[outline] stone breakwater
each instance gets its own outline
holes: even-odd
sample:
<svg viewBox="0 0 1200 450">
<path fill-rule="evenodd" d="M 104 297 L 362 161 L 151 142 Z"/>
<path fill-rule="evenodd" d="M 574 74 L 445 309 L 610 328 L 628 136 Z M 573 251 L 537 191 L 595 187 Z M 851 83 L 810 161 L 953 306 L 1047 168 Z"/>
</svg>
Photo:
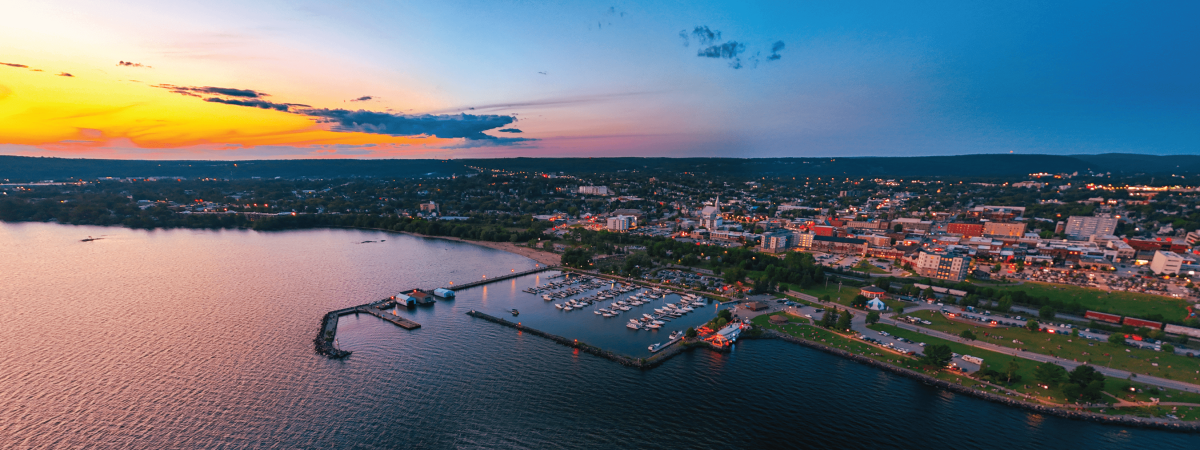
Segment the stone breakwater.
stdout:
<svg viewBox="0 0 1200 450">
<path fill-rule="evenodd" d="M 903 376 L 920 381 L 925 384 L 949 391 L 1019 408 L 1045 415 L 1099 423 L 1195 433 L 1200 432 L 1200 422 L 1187 422 L 1164 419 L 1102 414 L 1082 411 L 1076 411 L 1045 405 L 1026 402 L 1005 396 L 986 392 L 936 378 L 919 372 L 889 364 L 864 356 L 856 354 L 815 342 L 785 334 L 774 330 L 765 330 L 760 337 L 778 339 L 818 350 Z"/>
<path fill-rule="evenodd" d="M 565 346 L 571 347 L 593 355 L 608 359 L 628 367 L 643 369 L 650 369 L 683 352 L 696 348 L 707 348 L 714 351 L 725 352 L 729 350 L 716 348 L 703 341 L 684 341 L 648 358 L 635 358 L 623 355 L 582 342 L 549 333 L 480 312 L 472 310 L 467 315 L 516 329 L 522 332 L 545 338 Z"/>
<path fill-rule="evenodd" d="M 337 321 L 339 316 L 339 311 L 331 311 L 323 316 L 318 334 L 314 339 L 314 344 L 316 353 L 332 358 L 337 359 L 348 357 L 353 352 L 341 350 L 335 347 L 333 342 L 336 330 Z"/>
</svg>

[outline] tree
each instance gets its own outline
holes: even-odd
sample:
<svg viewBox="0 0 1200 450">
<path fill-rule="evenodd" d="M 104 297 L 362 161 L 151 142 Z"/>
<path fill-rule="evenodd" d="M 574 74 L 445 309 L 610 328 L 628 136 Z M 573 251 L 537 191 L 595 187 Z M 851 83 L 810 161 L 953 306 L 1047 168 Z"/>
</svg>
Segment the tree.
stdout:
<svg viewBox="0 0 1200 450">
<path fill-rule="evenodd" d="M 1049 321 L 1054 319 L 1056 314 L 1056 309 L 1052 306 L 1043 306 L 1039 311 L 1039 317 L 1043 320 Z"/>
<path fill-rule="evenodd" d="M 880 313 L 877 311 L 869 311 L 865 319 L 867 324 L 874 324 L 879 322 L 880 318 Z"/>
<path fill-rule="evenodd" d="M 1163 352 L 1172 353 L 1174 353 L 1175 348 L 1174 347 L 1174 346 L 1168 343 L 1164 343 L 1160 345 Z"/>
<path fill-rule="evenodd" d="M 960 337 L 961 337 L 968 340 L 975 340 L 976 336 L 971 330 L 967 329 L 962 331 L 962 333 L 960 333 Z"/>
<path fill-rule="evenodd" d="M 837 317 L 838 315 L 836 310 L 831 308 L 831 309 L 826 310 L 822 317 L 821 326 L 825 328 L 831 328 L 835 326 L 838 319 Z"/>
<path fill-rule="evenodd" d="M 726 319 L 726 321 L 732 320 L 732 311 L 728 309 L 723 309 L 718 312 L 717 317 Z"/>
<path fill-rule="evenodd" d="M 1109 343 L 1116 345 L 1123 345 L 1126 343 L 1124 335 L 1119 333 L 1111 333 L 1107 339 Z"/>
<path fill-rule="evenodd" d="M 848 309 L 843 311 L 838 320 L 835 327 L 839 330 L 848 330 L 851 328 L 852 314 Z"/>
<path fill-rule="evenodd" d="M 953 353 L 949 346 L 944 344 L 932 344 L 925 347 L 923 355 L 917 360 L 923 365 L 928 366 L 932 366 L 940 368 L 945 367 L 953 359 Z"/>
<path fill-rule="evenodd" d="M 1015 360 L 1011 360 L 1006 364 L 1005 374 L 1005 378 L 1008 383 L 1016 382 L 1020 380 L 1020 376 L 1016 373 L 1020 370 L 1020 365 Z"/>
<path fill-rule="evenodd" d="M 1035 367 L 1034 374 L 1034 378 L 1038 381 L 1049 386 L 1055 386 L 1066 378 L 1067 373 L 1064 368 L 1051 362 L 1044 362 Z"/>
<path fill-rule="evenodd" d="M 865 307 L 869 299 L 860 294 L 855 296 L 851 303 L 851 307 L 857 308 L 861 308 Z"/>
<path fill-rule="evenodd" d="M 729 322 L 726 318 L 722 317 L 718 317 L 715 322 L 714 324 L 716 328 L 716 329 L 720 329 L 726 326 Z"/>
<path fill-rule="evenodd" d="M 1089 365 L 1084 364 L 1079 366 L 1078 366 L 1069 373 L 1068 378 L 1069 382 L 1078 385 L 1082 388 L 1094 381 L 1098 381 L 1103 382 L 1105 378 L 1103 374 L 1099 373 L 1096 369 Z"/>
<path fill-rule="evenodd" d="M 685 336 L 688 338 L 693 338 L 697 337 L 698 334 L 694 327 L 690 327 L 685 331 Z"/>
<path fill-rule="evenodd" d="M 895 224 L 893 227 L 893 231 L 896 233 L 900 233 L 903 232 L 903 225 L 901 224 Z"/>
<path fill-rule="evenodd" d="M 1040 324 L 1036 321 L 1032 320 L 1028 320 L 1026 324 L 1026 328 L 1031 331 L 1035 332 L 1039 330 L 1040 328 Z"/>
</svg>

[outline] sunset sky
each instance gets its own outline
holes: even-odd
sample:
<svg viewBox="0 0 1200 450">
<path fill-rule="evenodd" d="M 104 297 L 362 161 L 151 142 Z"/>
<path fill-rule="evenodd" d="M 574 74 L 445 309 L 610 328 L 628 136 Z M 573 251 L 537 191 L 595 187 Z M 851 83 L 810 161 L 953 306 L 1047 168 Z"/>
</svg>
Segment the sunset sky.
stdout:
<svg viewBox="0 0 1200 450">
<path fill-rule="evenodd" d="M 507 157 L 512 156 L 824 156 L 995 153 L 1200 153 L 1200 40 L 1193 24 L 1200 11 L 1198 2 L 996 2 L 996 6 L 965 5 L 974 2 L 808 1 L 508 2 L 111 1 L 9 0 L 3 6 L 0 51 L 0 154 L 100 158 L 174 159 Z"/>
</svg>

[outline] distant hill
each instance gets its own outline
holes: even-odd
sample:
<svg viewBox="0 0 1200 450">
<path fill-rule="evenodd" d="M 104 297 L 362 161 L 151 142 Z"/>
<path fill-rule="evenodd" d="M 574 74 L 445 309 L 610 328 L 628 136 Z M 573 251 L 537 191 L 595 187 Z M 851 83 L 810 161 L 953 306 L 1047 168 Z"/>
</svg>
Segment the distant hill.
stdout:
<svg viewBox="0 0 1200 450">
<path fill-rule="evenodd" d="M 477 166 L 495 169 L 566 173 L 571 174 L 641 171 L 691 172 L 749 177 L 768 176 L 816 176 L 879 177 L 936 176 L 971 177 L 1016 176 L 1039 172 L 1064 173 L 1109 172 L 1122 175 L 1145 174 L 1200 174 L 1200 155 L 1164 156 L 1117 154 L 1055 156 L 1050 155 L 980 154 L 972 155 L 915 157 L 780 158 L 741 159 L 737 158 L 518 158 L 439 160 L 344 160 L 165 161 L 77 159 L 0 156 L 0 180 L 29 181 L 126 177 L 171 176 L 193 178 L 213 177 L 220 178 L 339 178 L 352 177 L 405 178 L 447 176 L 474 172 L 466 166 Z"/>
</svg>

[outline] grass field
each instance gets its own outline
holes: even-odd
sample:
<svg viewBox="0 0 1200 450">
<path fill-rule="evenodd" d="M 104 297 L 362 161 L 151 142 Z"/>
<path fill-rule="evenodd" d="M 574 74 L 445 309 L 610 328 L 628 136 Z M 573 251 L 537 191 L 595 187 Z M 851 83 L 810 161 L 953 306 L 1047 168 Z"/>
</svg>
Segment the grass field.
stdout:
<svg viewBox="0 0 1200 450">
<path fill-rule="evenodd" d="M 1021 380 L 1006 387 L 1019 392 L 1046 397 L 1055 397 L 1061 400 L 1063 396 L 1058 389 L 1044 390 L 1035 386 L 1033 372 L 1037 363 L 1033 361 L 976 348 L 960 342 L 946 340 L 922 334 L 887 324 L 875 324 L 868 327 L 874 330 L 879 331 L 885 331 L 895 336 L 902 337 L 918 342 L 923 342 L 927 344 L 944 344 L 950 347 L 953 352 L 965 355 L 970 355 L 982 358 L 987 366 L 995 370 L 1003 372 L 1010 361 L 1016 361 L 1021 368 L 1016 373 L 1021 376 Z"/>
<path fill-rule="evenodd" d="M 751 322 L 766 329 L 776 330 L 793 336 L 828 345 L 832 347 L 862 355 L 884 362 L 912 369 L 918 369 L 912 359 L 895 353 L 880 349 L 861 341 L 844 337 L 822 328 L 806 325 L 775 325 L 769 323 L 768 315 L 764 314 L 751 320 Z M 794 322 L 801 321 L 806 319 L 780 312 L 770 315 L 788 315 L 789 319 Z"/>
<path fill-rule="evenodd" d="M 1043 296 L 1066 303 L 1077 302 L 1090 310 L 1143 318 L 1153 314 L 1160 314 L 1166 319 L 1183 320 L 1187 314 L 1186 308 L 1190 303 L 1184 300 L 1165 296 L 1119 291 L 1106 292 L 1100 289 L 1034 282 L 1028 282 L 1019 286 L 994 288 L 999 292 L 1024 290 L 1028 295 L 1038 297 Z"/>
<path fill-rule="evenodd" d="M 933 322 L 928 328 L 956 335 L 969 328 L 980 339 L 992 344 L 1013 348 L 1023 348 L 1030 352 L 1045 354 L 1078 361 L 1083 361 L 1127 371 L 1200 384 L 1200 359 L 1143 349 L 1138 349 L 1064 335 L 1059 335 L 1030 331 L 1024 328 L 993 328 L 952 321 L 934 311 L 925 310 L 910 314 Z M 984 333 L 991 335 L 986 338 Z"/>
</svg>

